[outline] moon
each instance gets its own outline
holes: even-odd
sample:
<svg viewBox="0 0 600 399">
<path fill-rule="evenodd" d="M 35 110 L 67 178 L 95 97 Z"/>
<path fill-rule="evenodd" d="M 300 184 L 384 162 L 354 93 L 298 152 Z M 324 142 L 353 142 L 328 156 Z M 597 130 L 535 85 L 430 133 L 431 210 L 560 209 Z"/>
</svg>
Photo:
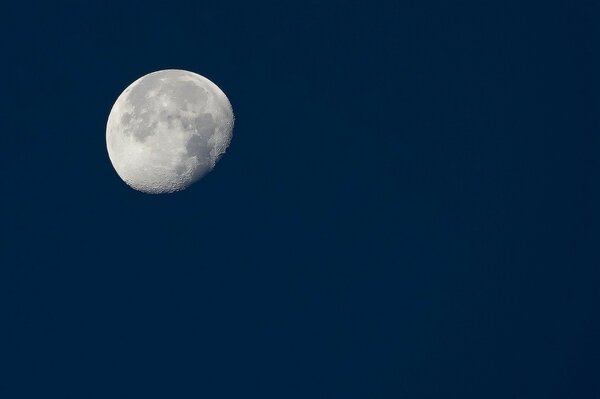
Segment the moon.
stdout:
<svg viewBox="0 0 600 399">
<path fill-rule="evenodd" d="M 141 77 L 126 88 L 113 105 L 107 122 L 106 140 L 109 157 L 116 172 L 127 185 L 142 192 L 154 194 L 169 193 L 184 190 L 212 170 L 231 142 L 234 119 L 232 107 L 228 99 L 218 86 L 201 75 L 183 70 L 170 69 L 154 72 Z"/>
</svg>

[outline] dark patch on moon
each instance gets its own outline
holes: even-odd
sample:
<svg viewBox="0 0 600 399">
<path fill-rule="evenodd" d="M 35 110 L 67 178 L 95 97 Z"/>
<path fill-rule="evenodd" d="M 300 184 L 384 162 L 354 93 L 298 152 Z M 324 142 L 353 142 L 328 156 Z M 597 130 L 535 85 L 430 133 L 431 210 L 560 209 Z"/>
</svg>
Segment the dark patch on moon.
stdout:
<svg viewBox="0 0 600 399">
<path fill-rule="evenodd" d="M 214 134 L 216 129 L 216 125 L 212 114 L 204 113 L 199 115 L 192 121 L 194 133 L 186 143 L 186 151 L 189 156 L 197 156 L 198 161 L 210 160 L 210 156 L 211 146 L 208 141 Z"/>
<path fill-rule="evenodd" d="M 128 124 L 132 118 L 132 117 L 131 113 L 124 113 L 121 118 L 121 123 L 124 124 Z"/>
<path fill-rule="evenodd" d="M 210 157 L 210 153 L 211 149 L 207 142 L 207 138 L 198 135 L 194 135 L 186 142 L 186 151 L 189 156 L 196 156 L 198 161 L 202 164 L 206 164 Z"/>
<path fill-rule="evenodd" d="M 193 123 L 194 132 L 207 139 L 214 134 L 215 128 L 216 126 L 213 115 L 208 113 L 203 113 L 194 118 Z"/>
</svg>

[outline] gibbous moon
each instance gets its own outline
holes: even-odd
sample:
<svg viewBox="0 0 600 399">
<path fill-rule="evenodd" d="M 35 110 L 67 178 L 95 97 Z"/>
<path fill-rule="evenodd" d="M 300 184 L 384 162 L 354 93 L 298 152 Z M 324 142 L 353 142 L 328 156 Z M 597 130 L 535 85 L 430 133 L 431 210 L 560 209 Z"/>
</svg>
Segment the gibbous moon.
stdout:
<svg viewBox="0 0 600 399">
<path fill-rule="evenodd" d="M 182 70 L 162 70 L 141 77 L 124 90 L 113 106 L 107 122 L 106 138 L 109 157 L 118 175 L 131 187 L 142 192 L 156 194 L 183 190 L 212 170 L 231 142 L 234 119 L 232 108 L 227 96 L 211 81 L 197 74 Z"/>
</svg>

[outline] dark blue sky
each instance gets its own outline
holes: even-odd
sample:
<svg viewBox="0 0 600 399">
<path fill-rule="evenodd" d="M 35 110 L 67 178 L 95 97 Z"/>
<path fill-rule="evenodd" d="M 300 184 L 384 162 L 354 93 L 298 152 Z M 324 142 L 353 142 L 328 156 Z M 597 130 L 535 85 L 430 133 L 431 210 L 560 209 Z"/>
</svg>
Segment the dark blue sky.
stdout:
<svg viewBox="0 0 600 399">
<path fill-rule="evenodd" d="M 0 174 L 2 184 L 0 326 L 0 397 L 5 398 L 496 398 L 600 398 L 600 268 L 600 6 L 593 1 L 396 1 L 200 2 L 24 2 L 3 8 L 0 27 L 3 79 Z M 210 78 L 229 96 L 237 119 L 232 144 L 214 172 L 187 190 L 173 195 L 150 196 L 129 189 L 114 172 L 105 148 L 105 125 L 112 104 L 127 85 L 144 74 L 166 68 L 188 69 Z"/>
</svg>

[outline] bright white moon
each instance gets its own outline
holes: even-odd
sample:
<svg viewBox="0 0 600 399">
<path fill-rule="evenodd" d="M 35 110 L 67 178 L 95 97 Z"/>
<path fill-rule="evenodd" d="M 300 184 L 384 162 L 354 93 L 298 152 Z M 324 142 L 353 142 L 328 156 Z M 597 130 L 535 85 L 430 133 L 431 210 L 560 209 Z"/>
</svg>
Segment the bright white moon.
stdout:
<svg viewBox="0 0 600 399">
<path fill-rule="evenodd" d="M 197 74 L 182 70 L 162 70 L 144 76 L 134 82 L 119 96 L 111 110 L 107 123 L 106 136 L 109 157 L 118 175 L 132 188 L 147 193 L 159 194 L 183 190 L 212 170 L 231 141 L 234 119 L 231 105 L 225 94 L 211 81 Z"/>
</svg>

